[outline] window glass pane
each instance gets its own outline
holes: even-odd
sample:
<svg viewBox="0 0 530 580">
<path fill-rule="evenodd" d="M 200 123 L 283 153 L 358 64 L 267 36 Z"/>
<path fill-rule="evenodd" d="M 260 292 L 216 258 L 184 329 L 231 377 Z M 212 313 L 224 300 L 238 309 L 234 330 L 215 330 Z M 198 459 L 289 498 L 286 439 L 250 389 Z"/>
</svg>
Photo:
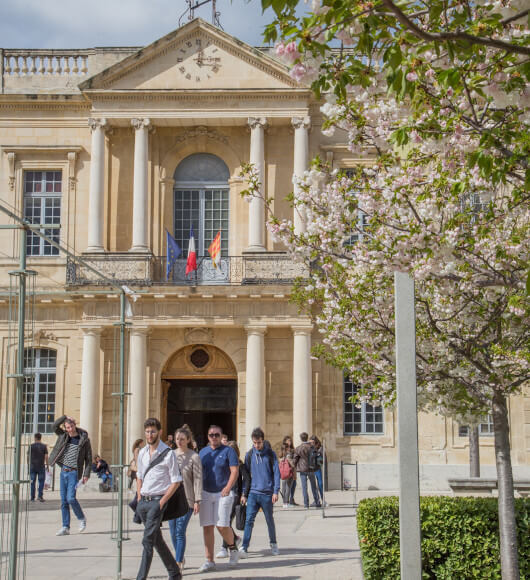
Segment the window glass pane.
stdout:
<svg viewBox="0 0 530 580">
<path fill-rule="evenodd" d="M 24 216 L 31 224 L 53 224 L 60 225 L 61 213 L 61 185 L 62 173 L 58 171 L 29 171 L 24 173 Z M 58 255 L 60 251 L 41 238 L 34 232 L 27 232 L 28 255 Z M 60 228 L 42 229 L 42 233 L 59 243 L 60 238 Z"/>
<path fill-rule="evenodd" d="M 208 248 L 219 231 L 221 231 L 221 256 L 228 256 L 229 222 L 229 187 L 215 187 L 213 183 L 223 183 L 228 181 L 229 175 L 228 169 L 222 160 L 211 154 L 195 154 L 182 161 L 175 172 L 174 231 L 174 236 L 183 251 L 183 258 L 185 258 L 188 250 L 190 226 L 193 224 L 196 245 L 196 250 L 199 256 L 208 256 Z M 181 187 L 178 181 L 186 183 L 189 187 Z M 212 187 L 208 186 L 208 182 L 212 182 Z"/>
<path fill-rule="evenodd" d="M 344 378 L 343 385 L 344 407 L 344 435 L 375 434 L 382 434 L 384 431 L 384 421 L 383 408 L 380 406 L 375 406 L 364 402 L 360 406 L 356 406 L 348 399 L 357 392 L 358 386 L 353 384 L 348 378 Z"/>
<path fill-rule="evenodd" d="M 220 183 L 227 182 L 230 176 L 229 170 L 225 162 L 215 155 L 206 153 L 192 154 L 180 162 L 174 173 L 174 178 L 176 182 L 215 182 Z"/>
<path fill-rule="evenodd" d="M 23 388 L 23 433 L 33 433 L 38 431 L 42 433 L 51 433 L 55 415 L 56 366 L 56 351 L 49 349 L 26 349 L 24 357 L 25 363 L 24 373 L 25 377 Z"/>
</svg>

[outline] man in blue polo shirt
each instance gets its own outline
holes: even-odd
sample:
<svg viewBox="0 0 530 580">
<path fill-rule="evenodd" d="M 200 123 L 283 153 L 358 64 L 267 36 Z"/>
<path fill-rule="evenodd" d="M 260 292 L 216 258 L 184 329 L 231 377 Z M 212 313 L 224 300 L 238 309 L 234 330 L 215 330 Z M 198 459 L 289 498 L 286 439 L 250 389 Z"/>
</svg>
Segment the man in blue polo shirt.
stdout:
<svg viewBox="0 0 530 580">
<path fill-rule="evenodd" d="M 198 571 L 207 572 L 215 569 L 214 554 L 214 525 L 228 545 L 231 566 L 237 564 L 239 557 L 235 536 L 230 525 L 230 517 L 235 493 L 231 490 L 238 478 L 239 470 L 239 462 L 236 452 L 230 447 L 221 444 L 222 428 L 216 425 L 211 425 L 208 430 L 208 437 L 209 445 L 201 450 L 200 454 L 203 470 L 203 491 L 199 515 L 204 538 L 206 561 Z"/>
</svg>

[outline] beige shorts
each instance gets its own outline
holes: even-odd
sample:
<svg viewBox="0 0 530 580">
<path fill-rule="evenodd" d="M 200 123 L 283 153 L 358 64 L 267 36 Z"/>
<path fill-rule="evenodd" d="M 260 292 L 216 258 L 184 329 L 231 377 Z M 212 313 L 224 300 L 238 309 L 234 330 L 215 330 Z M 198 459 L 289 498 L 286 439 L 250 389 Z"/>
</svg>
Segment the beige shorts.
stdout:
<svg viewBox="0 0 530 580">
<path fill-rule="evenodd" d="M 200 525 L 203 527 L 208 526 L 229 527 L 232 508 L 235 496 L 232 490 L 229 495 L 225 497 L 221 497 L 221 492 L 213 493 L 207 492 L 203 490 L 199 513 Z"/>
</svg>

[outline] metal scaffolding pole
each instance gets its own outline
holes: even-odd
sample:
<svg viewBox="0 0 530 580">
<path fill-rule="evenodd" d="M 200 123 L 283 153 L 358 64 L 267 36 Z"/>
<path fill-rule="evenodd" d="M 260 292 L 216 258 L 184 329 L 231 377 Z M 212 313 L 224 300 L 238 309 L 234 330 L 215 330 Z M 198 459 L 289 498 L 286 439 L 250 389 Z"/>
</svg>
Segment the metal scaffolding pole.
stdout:
<svg viewBox="0 0 530 580">
<path fill-rule="evenodd" d="M 107 282 L 114 290 L 106 291 L 98 290 L 91 293 L 98 294 L 118 293 L 120 297 L 119 345 L 119 392 L 112 395 L 119 397 L 119 433 L 118 466 L 118 487 L 117 558 L 117 580 L 122 580 L 123 527 L 124 471 L 124 442 L 125 398 L 129 393 L 125 393 L 125 330 L 128 325 L 125 318 L 126 295 L 124 289 L 111 279 L 58 243 L 41 232 L 42 225 L 29 224 L 0 203 L 0 210 L 15 221 L 16 225 L 1 225 L 0 229 L 20 229 L 20 262 L 18 270 L 10 273 L 19 276 L 20 280 L 18 296 L 18 344 L 16 373 L 7 377 L 16 379 L 16 391 L 14 437 L 14 457 L 12 485 L 12 495 L 10 529 L 10 543 L 8 580 L 17 580 L 18 537 L 19 535 L 20 483 L 21 448 L 24 374 L 24 337 L 25 325 L 26 277 L 32 273 L 26 269 L 27 245 L 27 231 L 30 230 L 76 262 L 94 273 L 101 279 Z M 47 294 L 78 294 L 79 292 L 43 292 Z"/>
<path fill-rule="evenodd" d="M 119 392 L 112 395 L 119 397 L 119 427 L 118 450 L 118 465 L 112 466 L 118 468 L 118 495 L 117 518 L 117 534 L 116 534 L 118 553 L 117 558 L 117 580 L 122 580 L 122 575 L 123 533 L 123 521 L 124 517 L 123 508 L 124 480 L 123 476 L 126 465 L 124 465 L 124 425 L 125 397 L 129 394 L 125 392 L 125 383 L 124 379 L 125 375 L 125 329 L 128 324 L 125 320 L 125 295 L 122 291 L 120 295 L 120 322 L 116 324 L 119 328 Z"/>
<path fill-rule="evenodd" d="M 17 576 L 19 510 L 20 496 L 20 474 L 22 427 L 22 396 L 24 376 L 24 344 L 25 322 L 26 280 L 28 273 L 26 269 L 26 259 L 27 245 L 25 228 L 20 228 L 20 253 L 19 270 L 10 273 L 19 277 L 18 304 L 18 336 L 16 366 L 16 374 L 9 377 L 16 379 L 15 384 L 14 433 L 14 450 L 12 480 L 12 494 L 10 528 L 10 547 L 8 573 L 8 580 L 16 580 Z"/>
</svg>

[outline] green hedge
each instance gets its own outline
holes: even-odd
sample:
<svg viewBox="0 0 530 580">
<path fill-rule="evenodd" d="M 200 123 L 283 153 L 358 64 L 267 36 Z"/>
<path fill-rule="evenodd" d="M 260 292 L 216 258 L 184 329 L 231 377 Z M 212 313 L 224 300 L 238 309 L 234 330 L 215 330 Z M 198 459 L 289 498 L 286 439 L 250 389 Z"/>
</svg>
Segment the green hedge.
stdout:
<svg viewBox="0 0 530 580">
<path fill-rule="evenodd" d="M 479 580 L 500 579 L 500 564 L 497 503 L 497 498 L 450 497 L 421 497 L 420 505 L 422 536 L 422 562 L 424 579 L 455 580 L 475 579 Z M 357 515 L 357 525 L 365 580 L 395 580 L 400 578 L 399 547 L 399 513 L 397 496 L 361 500 Z M 530 499 L 515 499 L 521 580 L 530 580 Z"/>
</svg>

